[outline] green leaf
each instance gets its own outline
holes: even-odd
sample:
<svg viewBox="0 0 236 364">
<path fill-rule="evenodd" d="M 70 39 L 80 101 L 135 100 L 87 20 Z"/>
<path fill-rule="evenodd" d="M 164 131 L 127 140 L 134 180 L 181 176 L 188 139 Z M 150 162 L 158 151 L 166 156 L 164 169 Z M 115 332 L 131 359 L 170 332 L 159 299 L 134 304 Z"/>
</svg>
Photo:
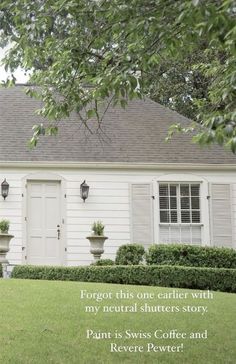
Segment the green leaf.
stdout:
<svg viewBox="0 0 236 364">
<path fill-rule="evenodd" d="M 91 109 L 87 111 L 87 116 L 88 118 L 92 118 L 92 117 L 96 116 L 96 112 L 95 109 Z"/>
</svg>

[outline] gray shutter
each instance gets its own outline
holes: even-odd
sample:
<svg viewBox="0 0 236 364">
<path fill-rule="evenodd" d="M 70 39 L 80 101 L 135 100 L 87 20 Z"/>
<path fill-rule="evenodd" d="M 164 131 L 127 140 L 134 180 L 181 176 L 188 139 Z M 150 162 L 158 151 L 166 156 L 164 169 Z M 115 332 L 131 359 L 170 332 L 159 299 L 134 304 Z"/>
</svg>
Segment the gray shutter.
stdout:
<svg viewBox="0 0 236 364">
<path fill-rule="evenodd" d="M 231 204 L 231 184 L 212 184 L 211 189 L 212 225 L 212 235 L 213 245 L 215 246 L 232 247 L 232 227 Z"/>
<path fill-rule="evenodd" d="M 150 184 L 131 184 L 131 213 L 132 235 L 132 243 L 140 243 L 146 247 L 147 247 L 153 243 L 153 223 L 152 218 L 153 220 L 152 209 L 152 196 L 151 192 L 152 190 Z"/>
</svg>

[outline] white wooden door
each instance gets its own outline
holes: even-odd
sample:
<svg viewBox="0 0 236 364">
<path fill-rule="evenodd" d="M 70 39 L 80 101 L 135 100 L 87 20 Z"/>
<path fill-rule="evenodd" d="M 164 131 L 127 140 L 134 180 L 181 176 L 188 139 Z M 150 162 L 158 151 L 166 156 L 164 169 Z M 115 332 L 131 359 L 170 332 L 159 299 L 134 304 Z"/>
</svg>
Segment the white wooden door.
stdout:
<svg viewBox="0 0 236 364">
<path fill-rule="evenodd" d="M 62 250 L 61 239 L 61 213 L 60 190 L 60 182 L 56 181 L 29 181 L 27 185 L 27 236 L 28 238 L 26 255 L 28 264 L 39 265 L 59 265 L 62 263 L 61 254 Z"/>
</svg>

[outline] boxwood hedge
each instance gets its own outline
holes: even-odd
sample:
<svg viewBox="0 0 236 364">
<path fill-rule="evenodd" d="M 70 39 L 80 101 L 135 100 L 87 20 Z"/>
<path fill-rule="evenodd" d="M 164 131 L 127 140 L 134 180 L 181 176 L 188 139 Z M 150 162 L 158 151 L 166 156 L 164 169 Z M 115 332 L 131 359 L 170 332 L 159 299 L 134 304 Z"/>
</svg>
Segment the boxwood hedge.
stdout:
<svg viewBox="0 0 236 364">
<path fill-rule="evenodd" d="M 148 265 L 173 265 L 186 266 L 203 267 L 226 268 L 232 268 L 236 269 L 236 250 L 228 248 L 207 247 L 188 245 L 172 244 L 168 245 L 160 244 L 155 244 L 150 247 L 146 253 L 146 261 Z"/>
<path fill-rule="evenodd" d="M 113 265 L 116 263 L 113 260 L 109 259 L 100 259 L 98 260 L 95 262 L 90 264 L 92 265 L 95 266 L 108 266 Z"/>
<path fill-rule="evenodd" d="M 22 266 L 15 266 L 12 275 L 13 278 L 29 279 L 56 280 L 94 282 L 140 285 L 173 287 L 199 289 L 206 289 L 218 291 L 232 292 L 236 292 L 236 269 L 214 268 L 208 268 L 186 267 L 162 265 L 161 266 L 133 265 L 123 266 L 96 266 L 68 267 Z"/>
<path fill-rule="evenodd" d="M 139 244 L 129 244 L 121 245 L 118 249 L 116 253 L 116 257 L 115 262 L 118 265 L 137 265 L 141 263 L 142 263 L 145 252 L 145 250 L 143 246 Z"/>
</svg>

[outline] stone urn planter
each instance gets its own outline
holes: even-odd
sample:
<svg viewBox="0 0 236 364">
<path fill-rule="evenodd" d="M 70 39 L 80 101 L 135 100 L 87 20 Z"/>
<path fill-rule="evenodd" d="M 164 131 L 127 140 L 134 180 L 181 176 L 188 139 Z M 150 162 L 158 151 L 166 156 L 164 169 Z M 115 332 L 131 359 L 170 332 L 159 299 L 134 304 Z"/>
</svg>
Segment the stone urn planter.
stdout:
<svg viewBox="0 0 236 364">
<path fill-rule="evenodd" d="M 3 278 L 8 278 L 9 276 L 8 272 L 7 271 L 8 260 L 6 259 L 6 255 L 9 250 L 9 247 L 10 241 L 14 236 L 10 234 L 8 234 L 9 226 L 10 222 L 8 220 L 4 220 L 4 219 L 0 221 L 0 263 L 2 266 L 2 272 Z"/>
<path fill-rule="evenodd" d="M 93 223 L 92 228 L 93 233 L 92 235 L 87 237 L 90 243 L 90 253 L 94 256 L 94 260 L 95 262 L 99 260 L 104 252 L 104 243 L 106 239 L 109 239 L 105 236 L 104 235 L 104 226 L 101 221 L 98 221 Z"/>
<path fill-rule="evenodd" d="M 99 260 L 104 252 L 104 243 L 107 238 L 108 237 L 103 236 L 93 235 L 89 236 L 86 238 L 89 240 L 90 244 L 90 253 L 94 256 L 94 260 L 95 262 Z"/>
<path fill-rule="evenodd" d="M 10 241 L 14 236 L 7 233 L 1 233 L 0 231 L 0 264 L 8 264 L 8 260 L 6 259 L 6 255 L 9 250 L 9 245 Z"/>
</svg>

